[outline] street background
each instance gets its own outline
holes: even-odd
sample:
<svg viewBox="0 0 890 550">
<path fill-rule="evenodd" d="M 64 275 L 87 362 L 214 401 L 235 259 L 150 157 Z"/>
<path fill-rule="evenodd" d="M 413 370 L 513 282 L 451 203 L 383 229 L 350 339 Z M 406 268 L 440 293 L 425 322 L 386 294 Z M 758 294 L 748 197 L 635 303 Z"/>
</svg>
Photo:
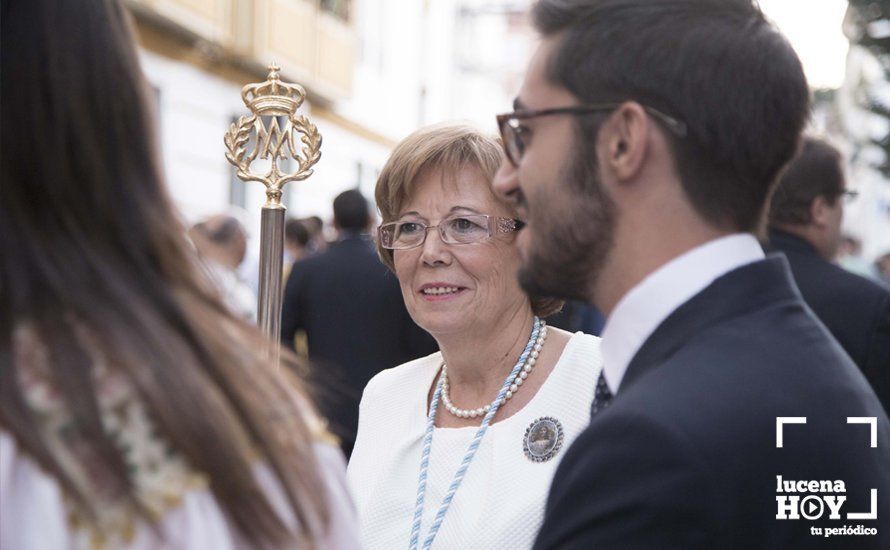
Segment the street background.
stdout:
<svg viewBox="0 0 890 550">
<path fill-rule="evenodd" d="M 209 215 L 229 210 L 241 214 L 251 236 L 245 270 L 255 269 L 263 186 L 242 183 L 224 158 L 223 135 L 231 121 L 247 112 L 239 96 L 242 85 L 265 80 L 269 62 L 281 64 L 283 80 L 299 82 L 309 93 L 304 108 L 323 134 L 322 158 L 310 180 L 288 184 L 284 201 L 291 216 L 302 217 L 317 215 L 329 222 L 333 196 L 353 187 L 372 197 L 376 177 L 396 142 L 422 125 L 449 120 L 466 120 L 495 133 L 494 114 L 508 111 L 537 38 L 526 18 L 530 0 L 124 0 L 135 18 L 144 68 L 155 91 L 164 166 L 170 191 L 188 225 Z M 786 34 L 801 57 L 816 100 L 811 132 L 829 139 L 847 156 L 848 186 L 859 191 L 859 198 L 846 206 L 844 232 L 862 242 L 858 261 L 864 265 L 890 250 L 890 82 L 890 1 L 849 0 L 760 0 L 766 15 Z"/>
</svg>

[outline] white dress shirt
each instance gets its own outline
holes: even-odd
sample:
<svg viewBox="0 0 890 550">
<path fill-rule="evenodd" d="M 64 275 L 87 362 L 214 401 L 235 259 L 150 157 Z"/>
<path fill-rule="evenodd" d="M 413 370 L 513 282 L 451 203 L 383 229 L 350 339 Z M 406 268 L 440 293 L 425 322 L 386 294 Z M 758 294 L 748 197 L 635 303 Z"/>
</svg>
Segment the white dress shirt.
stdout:
<svg viewBox="0 0 890 550">
<path fill-rule="evenodd" d="M 601 347 L 604 364 L 604 377 L 611 392 L 615 394 L 620 386 L 628 365 L 646 340 L 670 314 L 721 276 L 737 268 L 764 258 L 764 254 L 760 245 L 753 235 L 746 233 L 737 233 L 710 241 L 686 252 L 668 262 L 650 274 L 621 298 L 609 317 L 603 332 Z"/>
</svg>

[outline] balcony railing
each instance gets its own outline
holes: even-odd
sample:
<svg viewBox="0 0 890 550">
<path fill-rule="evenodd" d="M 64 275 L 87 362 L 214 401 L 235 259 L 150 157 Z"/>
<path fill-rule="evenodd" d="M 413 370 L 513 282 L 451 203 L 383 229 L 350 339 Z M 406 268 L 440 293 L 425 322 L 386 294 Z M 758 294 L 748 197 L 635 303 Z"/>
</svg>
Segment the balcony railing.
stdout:
<svg viewBox="0 0 890 550">
<path fill-rule="evenodd" d="M 150 19 L 153 24 L 191 34 L 203 42 L 213 44 L 225 56 L 241 60 L 251 60 L 261 67 L 274 60 L 281 66 L 284 77 L 298 81 L 311 92 L 329 101 L 346 98 L 351 94 L 353 72 L 356 61 L 357 36 L 354 26 L 347 20 L 350 2 L 343 0 L 332 2 L 325 0 L 128 0 L 138 18 Z"/>
</svg>

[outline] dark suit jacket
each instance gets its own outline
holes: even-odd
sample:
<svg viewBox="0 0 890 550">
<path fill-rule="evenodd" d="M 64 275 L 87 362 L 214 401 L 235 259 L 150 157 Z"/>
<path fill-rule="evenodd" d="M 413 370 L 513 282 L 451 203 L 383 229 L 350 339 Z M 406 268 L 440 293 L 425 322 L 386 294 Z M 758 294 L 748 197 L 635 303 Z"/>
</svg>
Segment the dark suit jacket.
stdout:
<svg viewBox="0 0 890 550">
<path fill-rule="evenodd" d="M 310 380 L 316 390 L 320 409 L 330 422 L 333 430 L 343 441 L 343 447 L 348 457 L 354 443 L 358 420 L 358 406 L 362 391 L 369 380 L 380 371 L 435 351 L 437 347 L 433 339 L 413 323 L 406 310 L 397 279 L 379 259 L 371 241 L 364 237 L 353 235 L 333 244 L 324 253 L 295 263 L 286 284 L 281 327 L 283 344 L 293 346 L 295 333 L 300 329 L 306 331 L 311 368 Z"/>
<path fill-rule="evenodd" d="M 886 411 L 890 411 L 890 291 L 874 282 L 852 273 L 823 259 L 812 245 L 804 239 L 775 229 L 770 229 L 770 248 L 784 253 L 788 259 L 795 280 L 804 300 L 846 351 L 868 379 L 883 405 Z"/>
<path fill-rule="evenodd" d="M 612 404 L 593 418 L 590 425 L 569 448 L 555 475 L 536 548 L 677 549 L 778 548 L 890 548 L 890 422 L 865 378 L 801 300 L 784 257 L 776 256 L 730 271 L 672 313 L 644 343 L 631 362 Z M 787 480 L 844 480 L 847 500 L 841 510 L 842 520 L 777 519 L 777 476 Z M 810 526 L 833 527 L 859 524 L 879 529 L 877 536 L 839 536 L 828 538 L 811 535 Z M 785 426 L 783 448 L 776 447 L 776 423 L 779 416 L 807 417 L 807 424 Z M 878 520 L 847 520 L 845 514 L 870 511 L 870 487 L 878 490 Z M 869 426 L 846 424 L 846 418 L 877 417 L 878 448 L 870 448 Z"/>
</svg>

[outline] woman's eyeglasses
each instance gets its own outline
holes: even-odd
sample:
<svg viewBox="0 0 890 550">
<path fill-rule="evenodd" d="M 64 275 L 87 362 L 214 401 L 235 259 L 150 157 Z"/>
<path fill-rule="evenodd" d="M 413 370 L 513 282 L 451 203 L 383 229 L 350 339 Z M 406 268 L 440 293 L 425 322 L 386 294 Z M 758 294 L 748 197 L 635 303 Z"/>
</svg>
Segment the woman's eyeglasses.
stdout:
<svg viewBox="0 0 890 550">
<path fill-rule="evenodd" d="M 467 244 L 476 243 L 489 238 L 496 233 L 507 233 L 517 231 L 525 225 L 519 220 L 503 217 L 497 217 L 479 214 L 480 215 L 465 215 L 446 218 L 436 225 L 430 225 L 417 221 L 401 221 L 382 224 L 378 229 L 378 238 L 384 249 L 408 249 L 421 246 L 425 241 L 429 229 L 437 228 L 442 241 L 447 244 Z"/>
<path fill-rule="evenodd" d="M 525 151 L 525 135 L 527 131 L 522 125 L 520 121 L 538 117 L 563 114 L 574 115 L 590 114 L 596 112 L 614 110 L 623 104 L 620 103 L 608 103 L 604 104 L 587 104 L 538 110 L 518 110 L 511 113 L 501 114 L 496 117 L 506 155 L 513 165 L 517 167 Z M 680 137 L 685 137 L 687 133 L 687 126 L 685 122 L 665 114 L 651 107 L 642 106 L 648 114 L 661 122 L 671 131 Z"/>
</svg>

